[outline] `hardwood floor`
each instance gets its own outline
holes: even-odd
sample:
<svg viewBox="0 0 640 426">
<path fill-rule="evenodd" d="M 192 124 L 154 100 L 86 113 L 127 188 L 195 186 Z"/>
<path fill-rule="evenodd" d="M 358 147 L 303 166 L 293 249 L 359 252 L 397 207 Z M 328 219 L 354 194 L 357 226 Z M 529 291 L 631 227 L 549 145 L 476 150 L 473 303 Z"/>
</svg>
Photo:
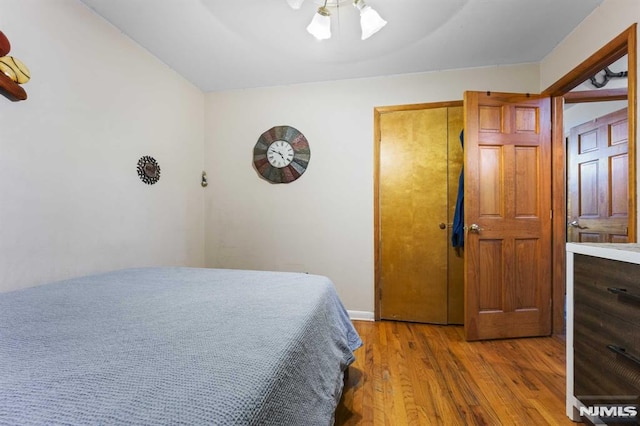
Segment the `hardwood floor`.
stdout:
<svg viewBox="0 0 640 426">
<path fill-rule="evenodd" d="M 428 325 L 388 321 L 374 322 L 354 321 L 355 326 L 365 345 L 356 351 L 357 360 L 350 368 L 342 400 L 336 412 L 336 425 L 569 425 L 576 425 L 565 416 L 565 342 L 555 337 L 472 342 L 465 342 L 462 327 Z"/>
</svg>

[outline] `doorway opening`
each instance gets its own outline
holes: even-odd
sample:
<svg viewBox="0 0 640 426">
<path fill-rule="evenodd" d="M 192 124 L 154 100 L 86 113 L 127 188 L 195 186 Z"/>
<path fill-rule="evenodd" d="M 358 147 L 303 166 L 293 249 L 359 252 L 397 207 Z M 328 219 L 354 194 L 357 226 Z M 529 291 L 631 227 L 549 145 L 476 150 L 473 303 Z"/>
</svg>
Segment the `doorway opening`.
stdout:
<svg viewBox="0 0 640 426">
<path fill-rule="evenodd" d="M 589 101 L 589 95 L 579 95 L 571 94 L 572 90 L 626 56 L 627 78 L 627 118 L 628 151 L 626 159 L 628 191 L 627 204 L 628 217 L 627 242 L 637 242 L 637 213 L 636 146 L 636 124 L 637 119 L 636 104 L 637 77 L 636 24 L 634 24 L 544 91 L 543 94 L 552 97 L 552 207 L 554 211 L 552 237 L 553 264 L 552 268 L 553 298 L 552 321 L 553 334 L 563 334 L 565 329 L 565 316 L 564 318 L 566 263 L 565 245 L 567 236 L 567 227 L 573 220 L 568 221 L 567 201 L 569 197 L 567 190 L 567 152 L 564 128 L 564 104 L 577 100 Z M 611 96 L 622 96 L 612 91 Z M 591 99 L 600 100 L 596 97 Z"/>
</svg>

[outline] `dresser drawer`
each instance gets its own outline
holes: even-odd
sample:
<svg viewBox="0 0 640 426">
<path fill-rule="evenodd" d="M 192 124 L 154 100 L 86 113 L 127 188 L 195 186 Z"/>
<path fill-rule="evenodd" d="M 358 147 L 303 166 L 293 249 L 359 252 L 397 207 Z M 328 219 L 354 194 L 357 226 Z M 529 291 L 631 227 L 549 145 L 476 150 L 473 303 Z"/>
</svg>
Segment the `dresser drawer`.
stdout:
<svg viewBox="0 0 640 426">
<path fill-rule="evenodd" d="M 576 306 L 585 305 L 601 310 L 630 323 L 636 327 L 640 327 L 640 265 L 638 265 L 581 255 L 575 255 L 574 266 L 574 298 Z"/>
<path fill-rule="evenodd" d="M 574 393 L 579 398 L 590 395 L 639 397 L 640 392 L 640 338 L 637 327 L 630 323 L 608 313 L 597 310 L 590 306 L 576 303 L 574 318 Z"/>
<path fill-rule="evenodd" d="M 585 403 L 589 401 L 593 403 L 607 401 L 621 403 L 632 401 L 636 403 L 640 394 L 639 388 L 640 384 L 637 371 L 622 362 L 605 348 L 577 342 L 574 346 L 574 393 L 576 397 Z M 610 399 L 618 397 L 618 402 Z"/>
</svg>

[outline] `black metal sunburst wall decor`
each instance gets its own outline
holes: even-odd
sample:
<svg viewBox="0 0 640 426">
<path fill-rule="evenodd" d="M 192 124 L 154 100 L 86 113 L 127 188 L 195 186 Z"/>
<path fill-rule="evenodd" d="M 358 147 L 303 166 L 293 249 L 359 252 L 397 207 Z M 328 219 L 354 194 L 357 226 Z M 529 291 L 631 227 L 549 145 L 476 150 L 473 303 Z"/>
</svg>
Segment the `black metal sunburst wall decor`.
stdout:
<svg viewBox="0 0 640 426">
<path fill-rule="evenodd" d="M 157 162 L 153 157 L 149 156 L 143 156 L 138 160 L 137 167 L 137 171 L 138 175 L 143 182 L 147 184 L 152 185 L 159 181 L 160 175 L 160 167 Z"/>
</svg>

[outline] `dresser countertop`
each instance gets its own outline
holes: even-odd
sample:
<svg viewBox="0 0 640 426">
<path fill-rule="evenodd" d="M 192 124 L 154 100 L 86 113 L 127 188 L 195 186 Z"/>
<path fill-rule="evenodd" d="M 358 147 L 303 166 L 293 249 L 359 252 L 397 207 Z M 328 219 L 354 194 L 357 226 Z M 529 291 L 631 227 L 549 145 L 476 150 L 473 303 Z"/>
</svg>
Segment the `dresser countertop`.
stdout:
<svg viewBox="0 0 640 426">
<path fill-rule="evenodd" d="M 567 252 L 592 256 L 631 263 L 640 264 L 640 244 L 636 243 L 624 243 L 620 244 L 606 243 L 567 243 L 566 248 Z"/>
</svg>

